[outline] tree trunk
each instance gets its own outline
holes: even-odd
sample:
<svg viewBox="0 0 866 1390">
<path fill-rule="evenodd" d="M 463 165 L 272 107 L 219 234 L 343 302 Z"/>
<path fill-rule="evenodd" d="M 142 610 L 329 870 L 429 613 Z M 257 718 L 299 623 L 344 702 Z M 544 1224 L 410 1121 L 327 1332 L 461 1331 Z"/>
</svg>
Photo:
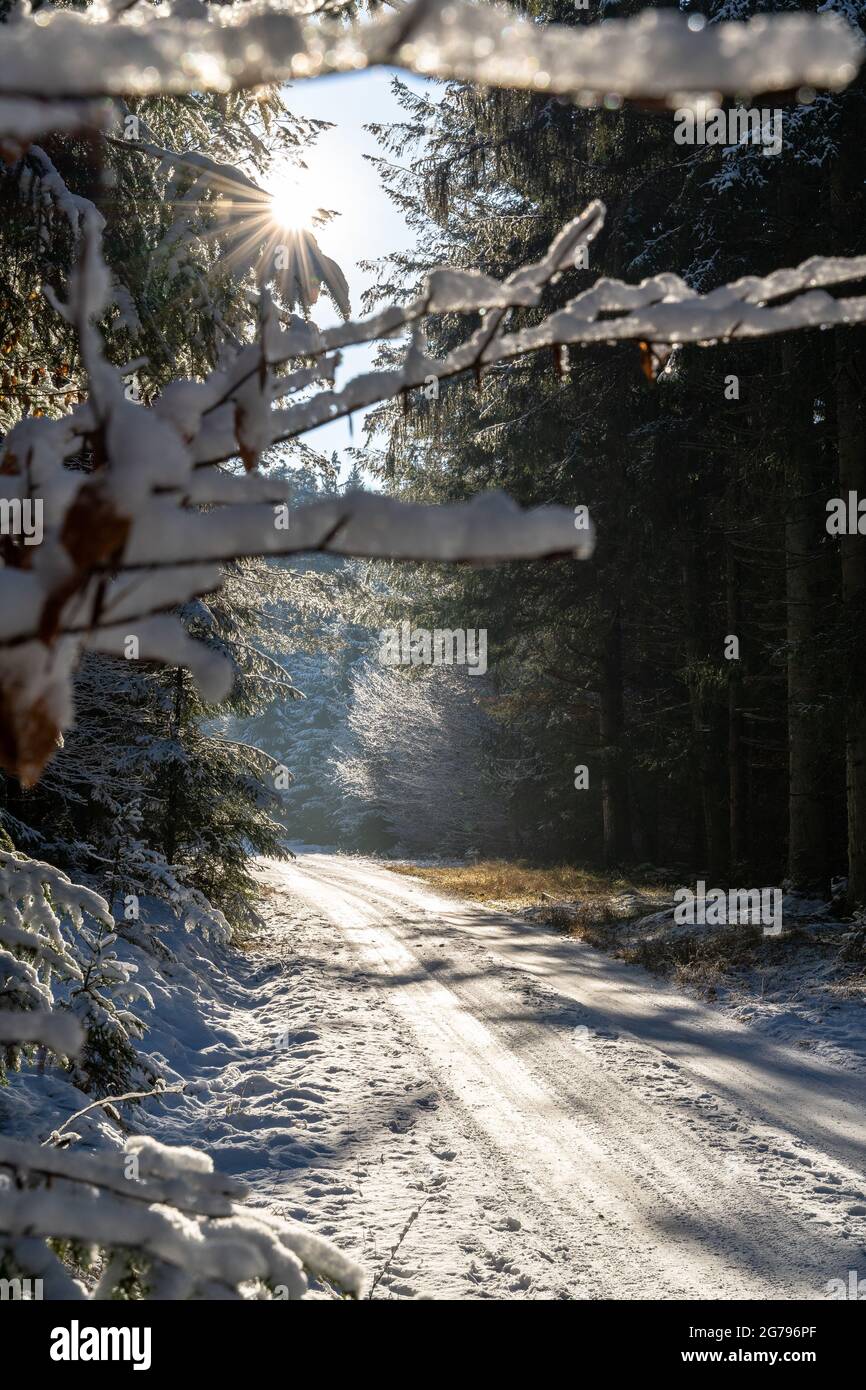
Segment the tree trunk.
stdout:
<svg viewBox="0 0 866 1390">
<path fill-rule="evenodd" d="M 729 856 L 731 869 L 735 871 L 745 858 L 747 802 L 746 796 L 742 717 L 742 661 L 744 654 L 742 646 L 739 563 L 729 536 L 726 548 L 726 595 L 727 635 L 735 635 L 739 641 L 739 658 L 728 661 L 728 775 L 729 833 Z M 733 523 L 737 500 L 732 496 L 728 522 Z"/>
<path fill-rule="evenodd" d="M 802 362 L 791 338 L 783 340 L 781 350 L 783 377 L 786 384 L 791 431 L 786 441 L 787 456 L 785 462 L 786 502 L 785 531 L 789 809 L 788 875 L 795 888 L 828 894 L 830 874 L 826 777 L 826 705 L 819 652 L 826 566 L 820 547 L 826 533 L 817 442 L 812 418 L 813 398 L 808 385 L 808 367 Z"/>
<path fill-rule="evenodd" d="M 182 769 L 175 763 L 171 769 L 163 826 L 163 853 L 169 864 L 173 863 L 177 847 L 178 809 Z M 183 670 L 177 667 L 174 686 L 173 723 L 173 734 L 179 741 L 183 708 Z"/>
<path fill-rule="evenodd" d="M 855 534 L 840 537 L 843 611 L 842 632 L 846 643 L 843 662 L 846 774 L 848 874 L 847 906 L 852 910 L 866 902 L 866 537 Z M 837 430 L 839 469 L 839 495 L 847 500 L 848 491 L 855 491 L 862 500 L 866 495 L 866 411 L 863 400 L 866 389 L 866 351 L 854 351 L 850 338 L 836 330 L 837 389 Z"/>
<path fill-rule="evenodd" d="M 708 670 L 722 660 L 721 633 L 712 631 L 707 621 L 708 599 L 706 582 L 708 530 L 699 526 L 696 536 L 687 536 L 684 542 L 685 556 L 683 577 L 688 628 L 686 642 L 690 670 L 688 685 L 694 754 L 701 818 L 703 823 L 707 872 L 715 884 L 727 876 L 729 864 L 729 832 L 726 775 L 726 710 L 717 692 L 707 680 Z"/>
<path fill-rule="evenodd" d="M 624 709 L 622 663 L 622 630 L 619 606 L 615 610 L 601 660 L 600 703 L 600 740 L 602 748 L 602 809 L 604 858 L 607 865 L 624 862 L 632 857 L 632 837 L 628 782 L 622 745 L 624 729 Z"/>
<path fill-rule="evenodd" d="M 844 710 L 847 823 L 847 860 L 848 882 L 846 906 L 850 911 L 866 903 L 866 538 L 857 534 L 840 537 L 842 596 L 842 632 L 845 643 L 843 704 Z M 836 328 L 834 336 L 836 375 L 836 424 L 839 473 L 839 496 L 846 499 L 853 490 L 860 500 L 866 496 L 866 355 L 861 338 Z M 830 197 L 839 254 L 849 254 L 857 247 L 845 244 L 851 242 L 850 192 L 858 177 L 858 168 L 850 169 L 848 157 L 836 158 L 830 176 Z"/>
</svg>

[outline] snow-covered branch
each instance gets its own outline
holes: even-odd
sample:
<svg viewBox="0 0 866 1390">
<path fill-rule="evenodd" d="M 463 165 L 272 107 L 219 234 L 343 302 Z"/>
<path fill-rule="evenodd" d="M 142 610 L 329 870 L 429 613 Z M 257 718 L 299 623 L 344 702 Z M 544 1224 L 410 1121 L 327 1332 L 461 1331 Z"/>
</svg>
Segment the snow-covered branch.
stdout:
<svg viewBox="0 0 866 1390">
<path fill-rule="evenodd" d="M 146 1297 L 179 1299 L 200 1297 L 301 1299 L 308 1290 L 308 1277 L 322 1276 L 348 1296 L 358 1296 L 363 1276 L 359 1267 L 328 1241 L 295 1224 L 238 1205 L 246 1189 L 234 1179 L 214 1173 L 210 1157 L 190 1148 L 169 1148 L 147 1137 L 130 1138 L 123 1154 L 86 1155 L 0 1138 L 0 1262 L 22 1273 L 44 1278 L 46 1298 L 108 1299 L 134 1274 Z M 101 1279 L 91 1285 L 69 1275 L 50 1250 L 49 1239 L 72 1240 L 108 1254 Z"/>
<path fill-rule="evenodd" d="M 110 113 L 104 103 L 87 101 L 42 100 L 14 98 L 0 98 L 0 151 L 7 160 L 25 151 L 32 141 L 48 133 L 69 134 L 85 131 L 100 130 L 108 124 Z"/>
<path fill-rule="evenodd" d="M 194 17 L 140 7 L 108 19 L 104 8 L 80 13 L 68 10 L 21 15 L 5 27 L 0 64 L 0 96 L 83 98 L 231 90 L 382 65 L 400 67 L 419 74 L 503 87 L 530 88 L 588 103 L 611 91 L 625 98 L 678 105 L 684 95 L 787 91 L 803 84 L 837 90 L 852 81 L 862 60 L 862 44 L 856 31 L 836 16 L 807 14 L 762 15 L 745 22 L 725 22 L 694 30 L 685 16 L 669 10 L 649 10 L 634 18 L 578 26 L 538 25 L 507 8 L 460 0 L 412 0 L 395 14 L 345 23 L 305 17 L 256 5 L 206 7 Z"/>
<path fill-rule="evenodd" d="M 180 1089 L 162 1086 L 157 1090 L 93 1101 L 73 1115 L 41 1145 L 0 1136 L 0 1269 L 4 1277 L 35 1276 L 43 1281 L 43 1296 L 52 1299 L 110 1298 L 133 1280 L 143 1297 L 176 1299 L 200 1297 L 300 1299 L 306 1294 L 310 1277 L 320 1276 L 347 1296 L 358 1296 L 362 1275 L 359 1267 L 329 1242 L 299 1226 L 240 1206 L 247 1190 L 241 1182 L 214 1172 L 211 1157 L 190 1148 L 170 1148 L 142 1135 L 128 1140 L 124 1152 L 92 1154 L 61 1146 L 79 1138 L 69 1127 L 95 1107 Z M 0 1043 L 7 1062 L 22 1048 L 37 1044 L 67 1058 L 77 1056 L 92 1040 L 75 1015 L 76 995 L 85 1000 L 85 1023 L 96 1026 L 103 1052 L 109 1027 L 128 1025 L 133 1017 L 112 1008 L 107 989 L 126 996 L 133 967 L 122 965 L 109 949 L 114 935 L 91 940 L 91 962 L 62 934 L 60 913 L 72 919 L 84 938 L 83 913 L 111 923 L 104 900 L 49 866 L 0 850 Z M 51 1250 L 51 1240 L 72 1241 L 101 1256 L 101 1277 L 70 1272 Z M 52 1010 L 51 974 L 59 974 L 74 984 L 69 1008 Z M 32 987 L 26 999 L 18 987 L 23 980 Z"/>
<path fill-rule="evenodd" d="M 113 1051 L 133 1057 L 130 1039 L 140 1037 L 145 1026 L 127 1006 L 138 999 L 152 1006 L 149 992 L 135 981 L 136 966 L 116 958 L 114 922 L 105 899 L 90 889 L 74 882 L 56 867 L 0 848 L 0 1042 L 7 1050 L 6 1059 L 15 1065 L 21 1048 L 37 1042 L 61 1057 L 76 1058 L 97 1035 L 104 1056 Z M 67 996 L 59 1008 L 55 1001 L 55 978 Z"/>
<path fill-rule="evenodd" d="M 496 494 L 447 507 L 426 507 L 366 494 L 335 497 L 290 512 L 286 487 L 255 471 L 267 448 L 358 409 L 537 350 L 553 348 L 564 372 L 566 347 L 621 341 L 705 344 L 808 327 L 866 321 L 866 296 L 834 299 L 827 290 L 866 277 L 866 258 L 816 258 L 762 278 L 748 277 L 701 296 L 674 275 L 659 275 L 638 285 L 603 279 L 530 327 L 504 332 L 510 311 L 541 306 L 546 287 L 568 270 L 603 225 L 604 207 L 595 202 L 561 231 L 538 262 L 521 268 L 501 283 L 476 273 L 437 270 L 415 303 L 325 331 L 290 314 L 283 323 L 266 293 L 261 296 L 258 341 L 232 352 L 204 381 L 174 381 L 148 409 L 127 398 L 122 373 L 106 361 L 94 322 L 111 298 L 112 284 L 100 254 L 100 226 L 93 217 L 82 217 L 82 251 L 64 303 L 52 294 L 52 304 L 79 334 L 91 395 L 62 420 L 24 419 L 8 435 L 0 464 L 8 506 L 42 505 L 41 542 L 5 537 L 0 587 L 0 758 L 26 782 L 36 780 L 70 717 L 70 674 L 85 649 L 190 666 L 207 700 L 222 700 L 232 677 L 231 665 L 219 652 L 192 640 L 172 610 L 221 584 L 224 564 L 239 557 L 315 551 L 350 556 L 478 563 L 591 553 L 592 530 L 576 530 L 572 510 L 547 506 L 526 513 Z M 362 374 L 335 391 L 329 384 L 341 345 L 396 333 L 412 329 L 403 360 L 395 369 Z M 444 313 L 481 315 L 480 326 L 443 360 L 426 356 L 423 319 Z M 96 463 L 87 471 L 68 466 L 84 456 Z"/>
</svg>

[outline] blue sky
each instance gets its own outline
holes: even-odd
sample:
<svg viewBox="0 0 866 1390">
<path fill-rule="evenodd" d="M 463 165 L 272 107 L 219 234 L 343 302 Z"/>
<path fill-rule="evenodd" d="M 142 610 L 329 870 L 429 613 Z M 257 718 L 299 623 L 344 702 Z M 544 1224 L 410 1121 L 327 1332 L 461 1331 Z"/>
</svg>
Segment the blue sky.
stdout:
<svg viewBox="0 0 866 1390">
<path fill-rule="evenodd" d="M 369 122 L 396 122 L 403 115 L 391 89 L 392 74 L 380 68 L 366 72 L 294 84 L 286 94 L 288 107 L 296 113 L 333 122 L 333 128 L 321 135 L 306 159 L 310 174 L 298 176 L 300 191 L 313 202 L 336 210 L 341 214 L 316 234 L 322 250 L 340 264 L 350 287 L 353 315 L 360 313 L 360 298 L 373 278 L 360 270 L 359 260 L 374 259 L 412 244 L 413 237 L 401 214 L 396 211 L 382 189 L 374 167 L 362 156 L 381 153 L 374 137 L 363 128 Z M 350 437 L 347 421 L 342 420 L 322 426 L 308 437 L 310 445 L 320 451 L 340 451 L 363 442 L 362 418 L 356 417 L 354 439 Z M 375 347 L 368 345 L 347 352 L 341 377 L 368 369 Z M 322 300 L 316 307 L 315 320 L 321 327 L 337 320 L 337 315 L 328 301 Z M 425 81 L 401 75 L 402 80 L 423 90 Z"/>
</svg>

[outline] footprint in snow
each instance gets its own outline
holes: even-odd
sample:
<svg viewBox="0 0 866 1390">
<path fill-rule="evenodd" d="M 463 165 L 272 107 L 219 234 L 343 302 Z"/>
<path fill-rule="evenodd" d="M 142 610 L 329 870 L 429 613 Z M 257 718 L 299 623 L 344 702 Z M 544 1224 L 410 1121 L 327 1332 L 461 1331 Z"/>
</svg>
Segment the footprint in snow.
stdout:
<svg viewBox="0 0 866 1390">
<path fill-rule="evenodd" d="M 231 1087 L 232 1092 L 248 1095 L 261 1095 L 266 1094 L 274 1090 L 276 1084 L 262 1072 L 250 1072 Z"/>
</svg>

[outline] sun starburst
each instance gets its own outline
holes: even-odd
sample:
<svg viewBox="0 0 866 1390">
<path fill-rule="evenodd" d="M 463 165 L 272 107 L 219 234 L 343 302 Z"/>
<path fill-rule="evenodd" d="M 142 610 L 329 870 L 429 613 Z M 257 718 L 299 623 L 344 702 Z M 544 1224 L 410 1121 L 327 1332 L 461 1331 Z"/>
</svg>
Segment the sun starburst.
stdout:
<svg viewBox="0 0 866 1390">
<path fill-rule="evenodd" d="M 271 193 L 270 213 L 274 221 L 279 227 L 295 231 L 307 231 L 312 229 L 316 222 L 316 215 L 320 210 L 316 199 L 311 190 L 299 184 L 283 184 Z"/>
</svg>

